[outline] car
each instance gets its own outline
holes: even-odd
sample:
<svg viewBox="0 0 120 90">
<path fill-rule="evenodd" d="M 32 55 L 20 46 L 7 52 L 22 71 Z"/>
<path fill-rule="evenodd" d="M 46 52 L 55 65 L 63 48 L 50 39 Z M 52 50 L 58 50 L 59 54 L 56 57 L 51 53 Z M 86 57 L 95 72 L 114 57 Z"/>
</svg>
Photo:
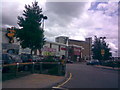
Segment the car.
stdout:
<svg viewBox="0 0 120 90">
<path fill-rule="evenodd" d="M 73 63 L 73 61 L 69 60 L 68 59 L 66 63 Z"/>
<path fill-rule="evenodd" d="M 35 62 L 40 62 L 41 60 L 41 58 L 39 56 L 35 55 L 32 56 L 32 61 Z"/>
<path fill-rule="evenodd" d="M 18 55 L 12 55 L 14 54 L 10 55 L 16 64 L 17 63 L 22 63 L 21 57 Z"/>
<path fill-rule="evenodd" d="M 86 64 L 89 65 L 99 65 L 100 64 L 99 60 L 90 60 L 89 62 L 88 60 Z"/>
<path fill-rule="evenodd" d="M 14 63 L 14 59 L 12 58 L 13 57 L 8 54 L 2 54 L 2 64 L 10 64 Z"/>
<path fill-rule="evenodd" d="M 33 61 L 32 56 L 31 54 L 21 54 L 20 57 L 23 63 L 28 62 L 32 62 Z"/>
</svg>

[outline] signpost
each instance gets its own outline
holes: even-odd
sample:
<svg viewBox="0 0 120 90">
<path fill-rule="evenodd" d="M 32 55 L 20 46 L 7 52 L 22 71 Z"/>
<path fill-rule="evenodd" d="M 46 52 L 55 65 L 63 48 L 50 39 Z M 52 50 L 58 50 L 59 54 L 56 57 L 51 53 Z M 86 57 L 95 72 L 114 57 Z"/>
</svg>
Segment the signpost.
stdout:
<svg viewBox="0 0 120 90">
<path fill-rule="evenodd" d="M 101 49 L 101 55 L 104 56 L 105 52 L 105 50 L 103 49 Z"/>
<path fill-rule="evenodd" d="M 103 49 L 101 49 L 102 60 L 104 60 L 104 58 L 105 50 Z"/>
</svg>

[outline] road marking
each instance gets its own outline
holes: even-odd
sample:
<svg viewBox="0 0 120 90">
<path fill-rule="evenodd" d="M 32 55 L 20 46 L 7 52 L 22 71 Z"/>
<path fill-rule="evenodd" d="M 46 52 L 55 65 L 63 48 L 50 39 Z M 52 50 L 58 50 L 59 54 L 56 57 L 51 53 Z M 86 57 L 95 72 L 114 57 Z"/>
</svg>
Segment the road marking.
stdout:
<svg viewBox="0 0 120 90">
<path fill-rule="evenodd" d="M 72 78 L 72 74 L 70 72 L 70 75 L 68 79 L 64 82 L 61 84 L 56 87 L 59 88 L 65 84 Z"/>
</svg>

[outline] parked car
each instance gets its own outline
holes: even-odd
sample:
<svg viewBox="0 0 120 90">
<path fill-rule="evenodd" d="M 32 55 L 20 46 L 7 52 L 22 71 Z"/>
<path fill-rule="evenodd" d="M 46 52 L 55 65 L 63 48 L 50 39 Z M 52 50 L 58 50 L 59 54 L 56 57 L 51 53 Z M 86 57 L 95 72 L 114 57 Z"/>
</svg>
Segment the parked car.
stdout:
<svg viewBox="0 0 120 90">
<path fill-rule="evenodd" d="M 73 61 L 69 60 L 68 59 L 66 63 L 73 63 Z"/>
<path fill-rule="evenodd" d="M 16 64 L 17 63 L 21 63 L 22 61 L 20 55 L 10 55 Z"/>
<path fill-rule="evenodd" d="M 32 61 L 35 62 L 40 62 L 41 60 L 41 58 L 39 56 L 35 55 L 32 56 Z"/>
<path fill-rule="evenodd" d="M 87 61 L 86 64 L 89 65 L 99 65 L 100 64 L 99 60 L 89 60 L 91 61 Z"/>
<path fill-rule="evenodd" d="M 23 63 L 26 62 L 32 62 L 33 61 L 32 56 L 33 55 L 27 54 L 21 54 L 20 56 Z"/>
<path fill-rule="evenodd" d="M 14 63 L 14 59 L 8 54 L 2 54 L 2 64 L 10 64 Z"/>
</svg>

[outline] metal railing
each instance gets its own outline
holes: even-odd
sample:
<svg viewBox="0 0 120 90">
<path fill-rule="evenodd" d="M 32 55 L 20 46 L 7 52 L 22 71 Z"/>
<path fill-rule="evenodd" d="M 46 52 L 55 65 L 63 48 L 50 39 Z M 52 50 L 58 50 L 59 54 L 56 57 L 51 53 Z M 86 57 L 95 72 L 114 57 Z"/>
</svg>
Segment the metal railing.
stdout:
<svg viewBox="0 0 120 90">
<path fill-rule="evenodd" d="M 31 74 L 35 73 L 44 74 L 56 75 L 60 76 L 65 75 L 65 69 L 66 65 L 59 62 L 30 62 L 28 63 L 21 63 L 7 64 L 2 66 L 2 79 L 3 81 L 11 79 L 20 77 Z"/>
</svg>

